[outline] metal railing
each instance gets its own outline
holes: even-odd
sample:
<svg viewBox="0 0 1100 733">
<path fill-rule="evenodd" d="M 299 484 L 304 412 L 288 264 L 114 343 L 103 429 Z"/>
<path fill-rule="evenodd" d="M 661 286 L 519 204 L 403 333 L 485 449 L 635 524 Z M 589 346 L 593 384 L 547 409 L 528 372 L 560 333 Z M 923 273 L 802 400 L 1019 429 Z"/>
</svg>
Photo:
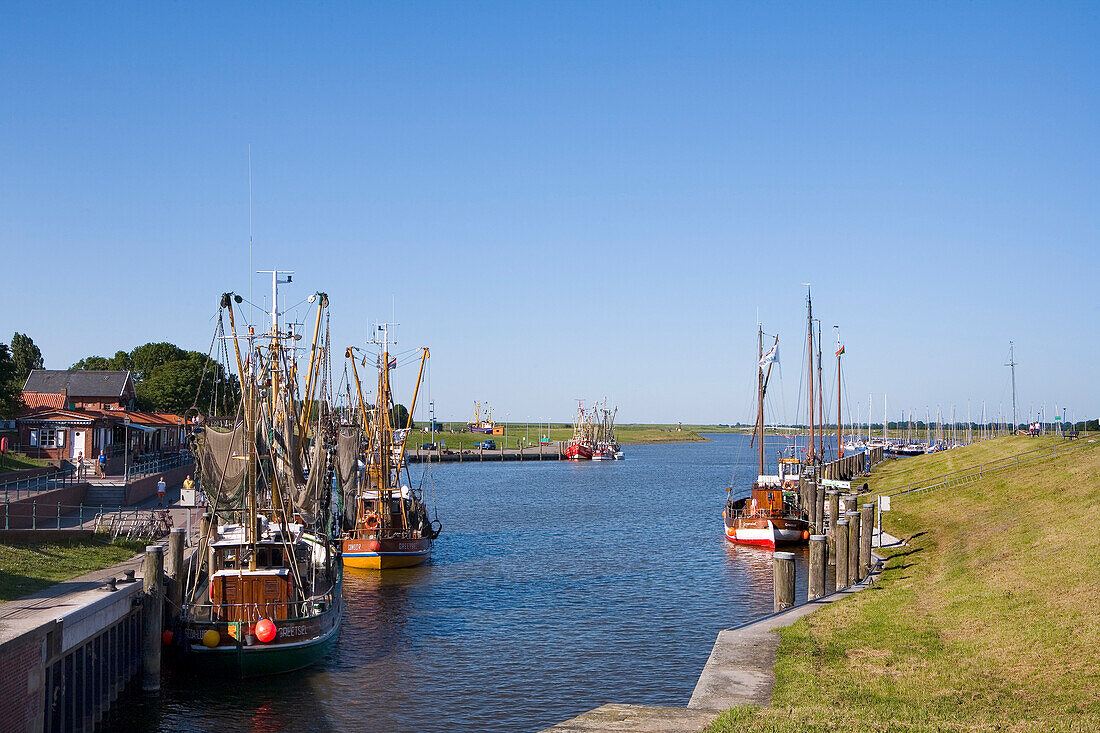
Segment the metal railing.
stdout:
<svg viewBox="0 0 1100 733">
<path fill-rule="evenodd" d="M 33 477 L 4 482 L 0 482 L 0 493 L 4 493 L 5 501 L 16 501 L 53 489 L 71 485 L 79 479 L 76 469 L 68 468 Z"/>
<path fill-rule="evenodd" d="M 164 472 L 193 463 L 193 456 L 188 451 L 182 451 L 169 456 L 160 456 L 151 459 L 147 459 L 129 466 L 125 480 L 128 483 L 137 479 Z"/>
<path fill-rule="evenodd" d="M 937 488 L 955 486 L 979 480 L 992 473 L 1010 469 L 1017 469 L 1032 462 L 1076 450 L 1088 444 L 1075 442 L 1070 444 L 1056 444 L 1052 446 L 1039 448 L 968 467 L 883 492 L 886 496 L 908 495 Z"/>
<path fill-rule="evenodd" d="M 106 530 L 114 540 L 122 536 L 128 539 L 147 538 L 159 538 L 170 534 L 173 524 L 171 513 L 166 509 L 125 509 L 120 507 L 118 510 L 109 512 L 102 511 L 95 516 L 92 529 L 97 532 Z"/>
<path fill-rule="evenodd" d="M 110 533 L 113 539 L 123 536 L 130 539 L 163 537 L 171 531 L 173 522 L 169 509 L 137 509 L 132 507 L 80 504 L 75 506 L 45 501 L 40 507 L 37 501 L 32 501 L 28 511 L 13 511 L 10 502 L 4 502 L 2 525 L 3 529 L 57 530 L 87 530 Z M 24 503 L 19 509 L 28 509 Z"/>
<path fill-rule="evenodd" d="M 325 612 L 336 602 L 334 588 L 301 600 L 240 603 L 215 603 L 211 602 L 190 604 L 185 604 L 186 619 L 193 623 L 215 626 L 239 623 L 251 624 L 263 618 L 281 622 L 298 622 L 311 620 Z M 284 615 L 280 618 L 277 613 L 281 610 Z"/>
</svg>

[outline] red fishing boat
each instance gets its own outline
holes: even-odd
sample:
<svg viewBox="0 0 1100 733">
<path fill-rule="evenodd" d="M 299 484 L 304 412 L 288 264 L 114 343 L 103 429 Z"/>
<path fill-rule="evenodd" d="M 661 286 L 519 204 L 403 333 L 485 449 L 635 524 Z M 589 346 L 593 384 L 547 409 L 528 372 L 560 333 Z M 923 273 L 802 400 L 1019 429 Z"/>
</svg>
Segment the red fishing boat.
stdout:
<svg viewBox="0 0 1100 733">
<path fill-rule="evenodd" d="M 574 434 L 565 447 L 565 457 L 571 460 L 592 459 L 595 448 L 595 428 L 591 415 L 587 415 L 580 400 L 578 400 L 578 410 L 574 423 Z"/>
</svg>

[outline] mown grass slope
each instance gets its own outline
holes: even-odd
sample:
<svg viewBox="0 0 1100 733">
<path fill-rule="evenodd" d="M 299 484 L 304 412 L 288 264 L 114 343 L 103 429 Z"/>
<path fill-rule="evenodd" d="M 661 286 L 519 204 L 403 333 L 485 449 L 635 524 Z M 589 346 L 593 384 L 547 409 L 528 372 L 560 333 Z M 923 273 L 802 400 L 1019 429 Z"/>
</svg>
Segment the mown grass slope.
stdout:
<svg viewBox="0 0 1100 733">
<path fill-rule="evenodd" d="M 972 484 L 894 499 L 893 511 L 884 515 L 885 530 L 905 539 L 908 546 L 890 551 L 885 572 L 877 586 L 816 612 L 781 632 L 773 704 L 769 709 L 738 707 L 721 716 L 710 731 L 916 730 L 1100 731 L 1100 615 L 1096 614 L 1100 579 L 1100 443 L 1085 442 L 1055 458 L 996 474 Z M 1004 438 L 935 456 L 899 461 L 877 472 L 871 487 L 877 491 L 1037 446 L 1032 438 Z"/>
<path fill-rule="evenodd" d="M 24 596 L 59 582 L 120 563 L 134 556 L 146 546 L 145 542 L 120 539 L 112 542 L 98 539 L 82 540 L 42 541 L 11 543 L 0 543 L 0 603 Z"/>
</svg>

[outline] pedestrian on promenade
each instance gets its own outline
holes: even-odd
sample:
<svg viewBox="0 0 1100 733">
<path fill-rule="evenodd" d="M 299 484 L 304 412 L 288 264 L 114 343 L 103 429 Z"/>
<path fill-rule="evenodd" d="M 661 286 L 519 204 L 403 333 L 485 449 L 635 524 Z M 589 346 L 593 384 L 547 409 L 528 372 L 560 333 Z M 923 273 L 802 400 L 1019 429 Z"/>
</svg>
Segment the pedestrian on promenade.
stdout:
<svg viewBox="0 0 1100 733">
<path fill-rule="evenodd" d="M 78 480 L 83 479 L 84 477 L 85 464 L 83 452 L 79 450 L 76 462 L 77 466 L 77 476 Z"/>
<path fill-rule="evenodd" d="M 104 450 L 101 449 L 98 458 L 98 468 L 100 477 L 104 477 L 105 475 L 106 458 Z"/>
<path fill-rule="evenodd" d="M 162 475 L 158 481 L 157 485 L 158 503 L 158 507 L 163 506 L 166 490 L 166 484 Z"/>
</svg>

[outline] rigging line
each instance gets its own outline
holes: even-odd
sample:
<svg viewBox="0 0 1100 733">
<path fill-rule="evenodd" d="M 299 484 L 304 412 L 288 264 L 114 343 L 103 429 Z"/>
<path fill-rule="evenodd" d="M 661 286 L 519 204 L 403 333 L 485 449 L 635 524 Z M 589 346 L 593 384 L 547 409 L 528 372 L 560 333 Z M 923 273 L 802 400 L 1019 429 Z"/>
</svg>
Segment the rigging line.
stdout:
<svg viewBox="0 0 1100 733">
<path fill-rule="evenodd" d="M 289 490 L 281 502 L 282 516 L 282 528 L 281 537 L 288 554 L 298 587 L 302 588 L 301 574 L 297 562 L 297 557 L 291 548 L 288 540 L 289 534 L 289 518 L 286 508 L 286 501 L 292 501 Z M 259 470 L 261 484 L 266 486 L 272 498 L 271 505 L 271 511 L 275 512 L 274 501 L 275 492 L 278 487 L 277 474 L 278 468 L 272 459 L 271 466 L 273 483 L 269 481 L 263 469 Z M 260 417 L 262 424 L 266 424 L 268 434 L 274 437 L 275 431 L 274 422 L 267 410 L 267 404 L 261 402 L 260 409 Z M 276 445 L 273 441 L 269 441 L 268 449 L 274 459 Z M 291 482 L 296 484 L 292 477 Z"/>
<path fill-rule="evenodd" d="M 196 389 L 194 400 L 192 406 L 187 410 L 194 409 L 198 414 L 198 402 L 202 387 L 212 356 L 218 336 L 218 328 L 215 327 L 206 360 L 205 360 L 202 373 Z M 221 321 L 220 307 L 219 310 L 219 326 Z"/>
<path fill-rule="evenodd" d="M 218 504 L 222 494 L 222 490 L 229 461 L 232 456 L 232 450 L 227 451 L 225 462 L 218 478 L 218 486 L 214 496 L 214 500 L 211 510 L 211 516 L 216 518 Z M 207 558 L 209 543 L 209 536 L 207 535 L 200 539 L 199 552 L 199 562 L 200 564 Z M 189 596 L 193 599 L 198 587 L 198 574 L 196 571 L 195 581 Z M 244 400 L 242 399 L 238 406 L 238 411 L 235 419 L 240 419 L 243 412 Z M 200 454 L 199 461 L 199 468 L 201 472 L 205 462 Z M 205 484 L 205 474 L 203 477 L 203 484 Z"/>
<path fill-rule="evenodd" d="M 797 424 L 801 419 L 801 412 L 802 400 L 804 396 L 808 399 L 808 394 L 804 380 L 807 370 L 806 355 L 807 357 L 807 344 L 805 339 L 800 339 L 802 342 L 802 356 L 800 364 L 799 386 L 795 408 L 795 418 L 792 424 Z"/>
<path fill-rule="evenodd" d="M 850 404 L 850 392 L 847 383 L 847 371 L 842 371 L 842 378 L 843 388 L 842 393 L 844 397 L 844 401 L 847 408 L 848 417 L 848 421 L 851 426 L 853 424 Z M 858 426 L 856 426 L 856 432 L 858 435 Z"/>
</svg>

